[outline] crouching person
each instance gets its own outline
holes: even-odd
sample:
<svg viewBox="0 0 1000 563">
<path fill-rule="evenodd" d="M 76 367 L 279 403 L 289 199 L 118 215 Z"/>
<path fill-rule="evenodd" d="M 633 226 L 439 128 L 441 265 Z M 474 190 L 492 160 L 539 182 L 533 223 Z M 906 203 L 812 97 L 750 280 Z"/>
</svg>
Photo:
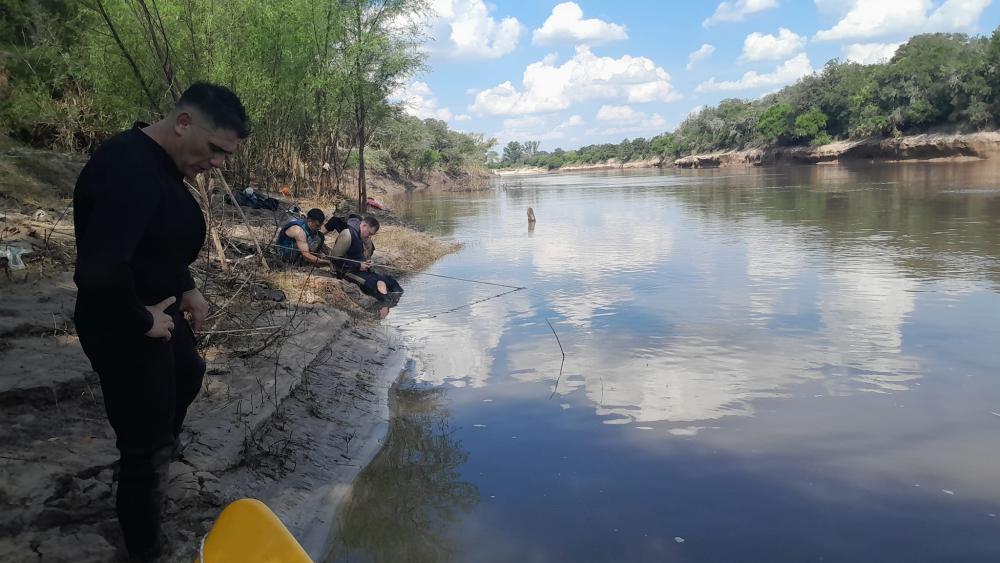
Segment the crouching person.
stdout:
<svg viewBox="0 0 1000 563">
<path fill-rule="evenodd" d="M 334 273 L 359 285 L 364 292 L 381 300 L 386 300 L 391 295 L 398 295 L 403 292 L 397 281 L 390 276 L 372 271 L 371 257 L 374 252 L 374 244 L 371 239 L 379 230 L 379 220 L 369 216 L 356 223 L 349 220 L 338 236 L 331 251 L 331 255 L 334 266 Z"/>
<path fill-rule="evenodd" d="M 275 243 L 278 255 L 286 262 L 296 265 L 308 264 L 318 266 L 327 266 L 331 264 L 330 260 L 322 256 L 324 239 L 321 229 L 324 223 L 325 215 L 322 210 L 314 208 L 309 210 L 305 219 L 294 219 L 285 224 L 279 232 Z"/>
</svg>

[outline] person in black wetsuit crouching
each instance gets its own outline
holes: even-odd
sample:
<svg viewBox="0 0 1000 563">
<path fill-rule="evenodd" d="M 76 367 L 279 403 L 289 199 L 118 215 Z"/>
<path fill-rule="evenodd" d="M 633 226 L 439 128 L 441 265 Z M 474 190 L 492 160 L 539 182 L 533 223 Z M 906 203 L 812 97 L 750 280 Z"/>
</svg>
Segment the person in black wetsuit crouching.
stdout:
<svg viewBox="0 0 1000 563">
<path fill-rule="evenodd" d="M 396 280 L 390 276 L 372 271 L 371 257 L 374 252 L 374 245 L 371 239 L 378 232 L 380 225 L 376 218 L 370 216 L 355 222 L 349 219 L 335 240 L 331 255 L 334 266 L 334 273 L 359 285 L 365 293 L 384 301 L 402 293 L 402 289 Z"/>
<path fill-rule="evenodd" d="M 152 560 L 162 551 L 160 521 L 168 467 L 188 408 L 202 384 L 206 364 L 196 351 L 194 334 L 208 314 L 209 304 L 197 289 L 188 267 L 198 256 L 207 232 L 201 208 L 182 180 L 221 166 L 249 133 L 247 114 L 237 95 L 225 87 L 198 82 L 185 91 L 170 114 L 152 125 L 137 122 L 133 128 L 108 139 L 93 155 L 78 177 L 73 197 L 77 258 L 74 279 L 78 289 L 74 318 L 80 342 L 100 380 L 104 403 L 120 455 L 116 509 L 126 547 L 133 560 Z"/>
</svg>

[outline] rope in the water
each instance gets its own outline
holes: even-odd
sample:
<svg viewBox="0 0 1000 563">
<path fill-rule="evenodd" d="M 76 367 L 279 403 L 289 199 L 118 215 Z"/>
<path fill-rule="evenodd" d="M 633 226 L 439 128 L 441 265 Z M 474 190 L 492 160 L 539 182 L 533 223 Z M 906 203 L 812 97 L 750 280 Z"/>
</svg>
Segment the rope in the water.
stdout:
<svg viewBox="0 0 1000 563">
<path fill-rule="evenodd" d="M 465 308 L 510 294 L 525 288 L 514 288 L 507 291 L 494 295 L 493 295 L 474 301 L 449 309 L 441 311 L 424 314 L 419 318 L 413 320 L 407 323 L 395 325 L 395 328 L 400 328 L 421 322 L 427 320 L 435 318 L 438 316 L 458 311 Z"/>
<path fill-rule="evenodd" d="M 561 353 L 562 357 L 558 376 L 553 387 L 552 393 L 549 395 L 550 401 L 557 391 L 563 372 L 566 356 L 558 335 L 548 318 L 545 318 L 546 322 L 555 337 Z"/>
</svg>

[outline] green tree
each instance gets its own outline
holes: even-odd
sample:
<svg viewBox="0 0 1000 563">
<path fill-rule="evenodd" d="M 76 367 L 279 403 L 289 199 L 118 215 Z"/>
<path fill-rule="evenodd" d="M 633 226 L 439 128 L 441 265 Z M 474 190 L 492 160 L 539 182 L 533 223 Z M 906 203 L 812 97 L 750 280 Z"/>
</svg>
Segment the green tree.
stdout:
<svg viewBox="0 0 1000 563">
<path fill-rule="evenodd" d="M 540 144 L 539 141 L 526 141 L 522 144 L 523 152 L 523 156 L 525 160 L 529 159 L 535 155 L 538 151 L 538 148 Z"/>
<path fill-rule="evenodd" d="M 814 107 L 796 117 L 794 121 L 793 132 L 795 137 L 809 141 L 814 140 L 822 131 L 827 138 L 824 130 L 827 123 L 827 116 L 817 108 Z"/>
<path fill-rule="evenodd" d="M 524 150 L 520 142 L 516 141 L 510 141 L 504 146 L 503 152 L 502 163 L 509 165 L 516 165 L 521 163 L 524 158 Z"/>
<path fill-rule="evenodd" d="M 425 5 L 415 0 L 344 0 L 346 4 L 343 33 L 340 44 L 341 61 L 348 84 L 346 90 L 353 116 L 354 133 L 358 157 L 358 175 L 357 208 L 361 214 L 367 209 L 367 194 L 365 162 L 365 149 L 370 140 L 392 111 L 386 97 L 401 86 L 403 82 L 421 67 L 424 56 L 417 48 L 421 37 L 421 31 L 414 22 L 425 12 Z"/>
<path fill-rule="evenodd" d="M 794 124 L 792 108 L 788 103 L 780 102 L 769 107 L 762 115 L 759 121 L 758 127 L 761 133 L 768 139 L 775 142 L 781 142 L 787 140 L 793 133 L 793 128 Z"/>
</svg>

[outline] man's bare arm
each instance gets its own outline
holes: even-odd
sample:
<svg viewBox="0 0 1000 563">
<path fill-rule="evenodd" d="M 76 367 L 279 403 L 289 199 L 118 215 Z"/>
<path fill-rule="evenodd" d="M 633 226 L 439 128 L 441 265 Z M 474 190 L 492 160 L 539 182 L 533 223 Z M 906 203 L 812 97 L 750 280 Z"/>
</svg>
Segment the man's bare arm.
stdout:
<svg viewBox="0 0 1000 563">
<path fill-rule="evenodd" d="M 306 235 L 303 229 L 297 225 L 295 225 L 287 229 L 286 234 L 296 242 L 296 246 L 305 261 L 315 265 L 328 265 L 329 261 L 316 255 L 310 251 Z"/>
</svg>

